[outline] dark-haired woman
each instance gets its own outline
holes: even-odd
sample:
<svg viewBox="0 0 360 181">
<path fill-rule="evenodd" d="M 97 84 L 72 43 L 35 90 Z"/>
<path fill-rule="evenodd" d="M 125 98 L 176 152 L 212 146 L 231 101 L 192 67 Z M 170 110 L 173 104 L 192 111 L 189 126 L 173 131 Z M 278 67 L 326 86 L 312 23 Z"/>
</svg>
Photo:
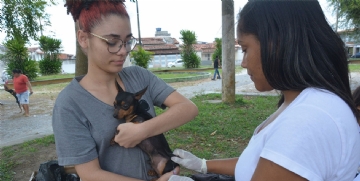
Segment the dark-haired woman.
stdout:
<svg viewBox="0 0 360 181">
<path fill-rule="evenodd" d="M 172 157 L 173 160 L 188 168 L 204 173 L 209 172 L 222 174 L 235 175 L 236 181 L 306 181 L 348 181 L 354 179 L 360 159 L 360 139 L 356 108 L 352 98 L 349 82 L 347 59 L 344 43 L 328 24 L 317 0 L 294 0 L 290 1 L 270 0 L 253 0 L 248 2 L 240 12 L 237 27 L 237 39 L 244 53 L 242 65 L 247 71 L 257 90 L 262 91 L 269 91 L 275 89 L 281 91 L 281 98 L 278 105 L 278 109 L 256 128 L 247 147 L 238 158 L 218 160 L 206 160 L 198 158 L 189 152 L 182 150 L 176 150 L 173 152 L 182 158 Z"/>
<path fill-rule="evenodd" d="M 145 138 L 160 134 L 184 124 L 191 120 L 199 113 L 196 106 L 146 69 L 135 66 L 122 68 L 126 58 L 136 42 L 132 35 L 129 17 L 122 0 L 108 0 L 94 1 L 66 0 L 68 11 L 79 24 L 79 29 L 77 33 L 77 40 L 88 59 L 88 74 L 75 78 L 59 95 L 54 106 L 53 117 L 53 124 L 58 160 L 60 165 L 74 165 L 78 174 L 83 181 L 109 180 L 114 181 L 153 180 L 157 179 L 149 163 L 149 158 L 145 153 L 135 146 Z M 147 107 L 149 113 L 155 116 L 154 105 L 169 109 L 164 113 L 141 124 L 125 123 L 116 119 L 112 116 L 114 111 L 113 104 L 117 91 L 115 80 L 119 83 L 123 90 L 134 93 L 148 87 L 141 100 L 141 104 Z M 173 172 L 167 173 L 157 180 L 179 180 L 175 174 L 180 170 L 176 167 Z M 114 138 L 118 145 L 109 145 L 117 129 L 120 133 Z"/>
</svg>

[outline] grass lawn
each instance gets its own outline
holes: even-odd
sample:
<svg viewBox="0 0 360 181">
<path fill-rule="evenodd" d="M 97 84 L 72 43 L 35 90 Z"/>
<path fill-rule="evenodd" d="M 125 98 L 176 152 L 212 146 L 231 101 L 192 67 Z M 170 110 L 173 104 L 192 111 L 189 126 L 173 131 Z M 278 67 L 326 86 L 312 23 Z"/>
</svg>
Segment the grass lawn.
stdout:
<svg viewBox="0 0 360 181">
<path fill-rule="evenodd" d="M 349 68 L 350 72 L 360 72 L 360 64 L 349 64 Z"/>
<path fill-rule="evenodd" d="M 56 79 L 68 78 L 72 78 L 76 75 L 74 74 L 57 74 L 53 75 L 49 75 L 39 76 L 33 81 L 38 81 Z M 155 73 L 158 77 L 162 79 L 173 78 L 178 78 L 189 77 L 194 76 L 194 74 L 188 73 L 178 73 L 174 74 L 168 73 Z M 171 70 L 171 68 L 152 68 L 154 69 L 149 69 L 150 71 L 159 70 Z M 240 72 L 242 70 L 241 66 L 236 66 L 235 70 L 236 72 Z M 214 70 L 204 70 L 204 72 L 214 73 Z M 200 67 L 202 68 L 210 68 L 212 67 L 206 66 Z M 185 71 L 187 70 L 184 68 L 176 68 L 178 69 L 182 69 Z M 219 69 L 220 74 L 222 73 L 222 69 Z"/>
<path fill-rule="evenodd" d="M 48 75 L 40 76 L 36 77 L 34 81 L 50 80 L 55 79 L 70 78 L 72 78 L 76 75 L 74 74 L 55 74 L 53 75 Z"/>
<path fill-rule="evenodd" d="M 246 96 L 236 95 L 236 101 L 234 104 L 216 103 L 209 103 L 208 100 L 221 100 L 221 94 L 208 94 L 194 97 L 192 100 L 199 108 L 199 115 L 192 121 L 176 129 L 166 132 L 165 135 L 172 149 L 179 148 L 193 152 L 197 156 L 207 159 L 235 157 L 239 156 L 247 144 L 254 131 L 255 127 L 268 117 L 276 108 L 278 97 L 268 96 Z M 2 148 L 0 154 L 0 181 L 11 181 L 13 176 L 13 169 L 20 164 L 17 160 L 22 160 L 30 154 L 38 153 L 42 150 L 47 149 L 48 145 L 54 145 L 54 137 L 53 135 L 26 142 L 22 144 Z M 182 175 L 188 175 L 194 173 L 182 168 Z M 156 109 L 157 114 L 161 114 L 164 110 Z M 55 89 L 54 85 L 49 85 L 49 89 Z M 53 152 L 56 150 L 48 150 L 48 152 Z"/>
</svg>

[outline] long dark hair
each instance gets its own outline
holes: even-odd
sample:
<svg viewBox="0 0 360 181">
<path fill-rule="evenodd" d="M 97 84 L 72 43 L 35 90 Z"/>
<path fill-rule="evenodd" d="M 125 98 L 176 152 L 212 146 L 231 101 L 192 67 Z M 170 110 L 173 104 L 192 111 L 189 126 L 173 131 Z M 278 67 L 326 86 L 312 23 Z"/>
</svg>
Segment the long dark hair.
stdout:
<svg viewBox="0 0 360 181">
<path fill-rule="evenodd" d="M 271 86 L 275 89 L 283 91 L 286 90 L 296 90 L 300 91 L 310 87 L 325 89 L 337 95 L 347 103 L 357 118 L 356 109 L 352 97 L 349 80 L 349 75 L 347 56 L 344 43 L 340 38 L 332 29 L 328 23 L 318 1 L 314 0 L 294 0 L 290 1 L 278 0 L 253 0 L 248 2 L 240 12 L 238 18 L 237 32 L 241 34 L 251 34 L 256 36 L 260 42 L 261 54 L 261 59 L 264 75 Z M 280 106 L 283 101 L 283 97 L 279 101 Z"/>
</svg>

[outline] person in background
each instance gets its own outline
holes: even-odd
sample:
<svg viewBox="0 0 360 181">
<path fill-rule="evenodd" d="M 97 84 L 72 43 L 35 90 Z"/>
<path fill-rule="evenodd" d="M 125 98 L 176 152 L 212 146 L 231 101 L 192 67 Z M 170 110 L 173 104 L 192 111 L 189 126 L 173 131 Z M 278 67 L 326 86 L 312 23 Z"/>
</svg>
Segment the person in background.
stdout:
<svg viewBox="0 0 360 181">
<path fill-rule="evenodd" d="M 276 90 L 282 93 L 278 105 L 278 109 L 273 113 L 256 128 L 250 141 L 245 149 L 238 158 L 207 160 L 199 158 L 187 151 L 176 149 L 173 154 L 180 156 L 171 159 L 189 169 L 204 173 L 208 172 L 235 176 L 236 181 L 337 181 L 341 180 L 345 181 L 354 180 L 360 159 L 360 144 L 358 112 L 351 93 L 347 57 L 344 43 L 328 23 L 318 1 L 314 0 L 294 0 L 290 1 L 270 0 L 251 0 L 240 10 L 237 27 L 237 40 L 244 54 L 241 66 L 246 69 L 257 90 L 261 92 Z"/>
<path fill-rule="evenodd" d="M 151 168 L 149 156 L 136 145 L 145 139 L 165 132 L 180 126 L 194 119 L 198 112 L 196 105 L 149 71 L 138 66 L 123 67 L 126 57 L 136 44 L 136 40 L 133 36 L 128 13 L 122 0 L 103 0 L 99 1 L 77 0 L 67 0 L 65 5 L 80 29 L 76 32 L 77 40 L 88 60 L 88 71 L 86 75 L 74 78 L 68 86 L 61 91 L 57 98 L 54 106 L 52 122 L 59 165 L 68 166 L 73 165 L 82 181 L 96 181 L 100 180 L 121 181 L 154 180 L 162 181 L 169 180 L 174 181 L 189 180 L 176 175 L 180 172 L 178 167 L 172 172 L 167 173 L 159 178 L 153 174 L 154 170 Z M 140 103 L 154 118 L 140 124 L 126 123 L 113 117 L 115 109 L 114 104 L 115 98 L 118 92 L 115 82 L 117 82 L 124 91 L 135 93 L 147 87 L 147 91 L 141 98 Z M 155 106 L 168 109 L 163 113 L 155 117 Z M 112 145 L 110 143 L 116 131 L 119 131 L 114 140 L 118 144 Z"/>
<path fill-rule="evenodd" d="M 5 84 L 12 83 L 13 83 L 14 89 L 15 91 L 21 106 L 22 106 L 25 112 L 24 113 L 25 116 L 28 117 L 30 116 L 29 109 L 29 96 L 33 94 L 31 83 L 26 75 L 22 74 L 22 71 L 18 69 L 15 69 L 12 71 L 13 75 L 13 79 L 10 79 L 5 82 Z"/>
<path fill-rule="evenodd" d="M 218 56 L 217 55 L 214 61 L 214 75 L 212 79 L 210 80 L 216 80 L 217 77 L 217 79 L 221 79 L 221 77 L 218 70 L 220 64 L 220 60 Z M 216 77 L 216 73 L 218 76 Z"/>
</svg>

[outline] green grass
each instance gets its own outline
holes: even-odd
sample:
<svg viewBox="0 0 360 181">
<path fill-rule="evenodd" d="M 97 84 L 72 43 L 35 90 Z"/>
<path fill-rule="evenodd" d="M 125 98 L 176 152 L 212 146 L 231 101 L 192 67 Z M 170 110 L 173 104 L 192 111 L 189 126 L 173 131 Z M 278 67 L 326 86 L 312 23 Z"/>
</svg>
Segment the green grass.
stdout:
<svg viewBox="0 0 360 181">
<path fill-rule="evenodd" d="M 195 76 L 198 74 L 184 73 L 155 73 L 156 76 L 162 79 L 175 78 L 179 78 L 190 77 Z"/>
<path fill-rule="evenodd" d="M 221 100 L 221 94 L 208 94 L 194 97 L 192 100 L 197 106 L 199 110 L 199 115 L 192 121 L 178 128 L 166 132 L 165 135 L 172 149 L 179 148 L 187 150 L 202 158 L 208 159 L 219 158 L 238 157 L 247 144 L 253 133 L 255 127 L 268 117 L 271 113 L 275 111 L 278 97 L 270 96 L 246 96 L 236 95 L 236 101 L 234 104 L 218 103 L 209 103 L 208 100 Z M 45 147 L 54 142 L 54 137 L 53 135 L 38 139 L 23 143 L 14 150 L 14 146 L 2 148 L 0 153 L 0 181 L 11 181 L 14 166 L 21 163 L 16 163 L 16 158 L 26 156 L 26 154 L 37 152 L 40 147 Z M 194 173 L 182 168 L 182 175 L 189 175 Z M 156 108 L 157 114 L 161 114 L 164 110 Z"/>
<path fill-rule="evenodd" d="M 349 64 L 349 68 L 350 72 L 360 72 L 360 64 Z"/>
<path fill-rule="evenodd" d="M 72 78 L 76 75 L 74 74 L 56 74 L 52 75 L 38 76 L 37 79 L 36 77 L 34 81 L 51 80 L 54 79 L 71 78 Z"/>
<path fill-rule="evenodd" d="M 12 181 L 14 172 L 12 170 L 14 167 L 22 163 L 18 163 L 17 160 L 18 158 L 25 157 L 30 154 L 32 153 L 36 153 L 37 152 L 39 148 L 45 147 L 55 143 L 54 136 L 55 135 L 50 135 L 45 137 L 25 142 L 19 145 L 1 148 L 0 161 L 0 181 Z M 44 160 L 44 162 L 46 161 L 48 160 Z"/>
</svg>

